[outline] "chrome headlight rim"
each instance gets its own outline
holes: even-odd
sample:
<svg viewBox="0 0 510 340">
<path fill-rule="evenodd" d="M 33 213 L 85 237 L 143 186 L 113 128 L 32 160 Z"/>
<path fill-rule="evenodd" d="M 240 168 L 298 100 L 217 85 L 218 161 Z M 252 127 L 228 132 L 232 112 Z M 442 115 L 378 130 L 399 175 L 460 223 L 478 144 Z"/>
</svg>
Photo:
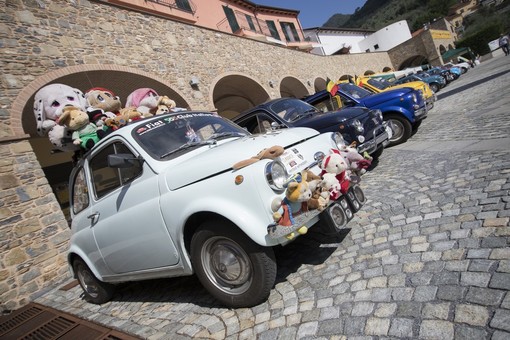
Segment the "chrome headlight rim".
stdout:
<svg viewBox="0 0 510 340">
<path fill-rule="evenodd" d="M 280 193 L 284 191 L 286 183 L 289 177 L 289 175 L 283 163 L 275 159 L 274 161 L 267 163 L 265 167 L 265 174 L 266 180 L 270 188 L 274 191 Z"/>
<path fill-rule="evenodd" d="M 360 120 L 356 119 L 353 119 L 351 123 L 351 124 L 357 132 L 362 133 L 364 132 L 364 128 Z"/>
<path fill-rule="evenodd" d="M 342 146 L 346 146 L 347 144 L 344 138 L 340 132 L 336 132 L 331 135 L 333 141 L 339 150 Z"/>
</svg>

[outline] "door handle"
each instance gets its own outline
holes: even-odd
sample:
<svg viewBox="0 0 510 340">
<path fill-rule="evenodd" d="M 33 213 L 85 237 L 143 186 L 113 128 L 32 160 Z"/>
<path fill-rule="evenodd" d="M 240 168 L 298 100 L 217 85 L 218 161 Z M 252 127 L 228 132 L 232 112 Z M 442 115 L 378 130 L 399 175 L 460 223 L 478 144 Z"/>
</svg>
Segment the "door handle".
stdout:
<svg viewBox="0 0 510 340">
<path fill-rule="evenodd" d="M 99 218 L 100 214 L 99 212 L 96 212 L 94 213 L 91 214 L 86 217 L 92 220 L 92 224 L 95 224 Z"/>
</svg>

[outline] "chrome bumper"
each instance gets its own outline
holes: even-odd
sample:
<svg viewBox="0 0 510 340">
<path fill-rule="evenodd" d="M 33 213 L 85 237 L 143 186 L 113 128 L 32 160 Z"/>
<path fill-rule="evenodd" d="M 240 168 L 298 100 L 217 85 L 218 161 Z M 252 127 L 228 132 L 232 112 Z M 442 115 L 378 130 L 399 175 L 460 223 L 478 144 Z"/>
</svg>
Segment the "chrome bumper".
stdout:
<svg viewBox="0 0 510 340">
<path fill-rule="evenodd" d="M 362 154 L 365 152 L 371 153 L 378 149 L 379 146 L 388 144 L 389 142 L 390 137 L 388 133 L 387 128 L 388 127 L 384 126 L 384 131 L 378 135 L 376 135 L 377 130 L 373 132 L 374 135 L 372 139 L 358 146 L 357 149 L 358 153 Z"/>
</svg>

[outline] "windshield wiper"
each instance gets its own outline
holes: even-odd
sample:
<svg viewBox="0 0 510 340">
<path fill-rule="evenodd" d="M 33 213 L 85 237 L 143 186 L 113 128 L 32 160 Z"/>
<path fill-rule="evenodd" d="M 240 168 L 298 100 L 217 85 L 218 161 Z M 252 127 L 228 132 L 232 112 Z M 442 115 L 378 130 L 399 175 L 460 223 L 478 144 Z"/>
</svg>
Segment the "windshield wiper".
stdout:
<svg viewBox="0 0 510 340">
<path fill-rule="evenodd" d="M 307 117 L 312 115 L 316 113 L 318 111 L 315 109 L 310 109 L 303 112 L 304 113 L 299 114 L 292 118 L 291 122 Z"/>
<path fill-rule="evenodd" d="M 240 132 L 222 132 L 220 133 L 215 133 L 213 134 L 207 139 L 208 141 L 215 140 L 227 137 L 239 136 L 241 137 L 247 135 Z"/>
<path fill-rule="evenodd" d="M 204 141 L 193 142 L 189 142 L 187 143 L 182 145 L 176 149 L 170 151 L 160 156 L 160 159 L 164 158 L 170 155 L 183 150 L 190 148 L 206 145 L 212 145 L 216 144 L 216 140 L 206 140 Z"/>
</svg>

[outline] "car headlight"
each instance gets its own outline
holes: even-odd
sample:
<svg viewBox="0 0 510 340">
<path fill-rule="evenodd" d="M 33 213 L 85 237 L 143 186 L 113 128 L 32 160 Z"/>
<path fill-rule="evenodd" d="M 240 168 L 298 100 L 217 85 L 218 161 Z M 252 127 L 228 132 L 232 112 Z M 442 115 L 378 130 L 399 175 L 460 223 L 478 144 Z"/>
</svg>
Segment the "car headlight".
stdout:
<svg viewBox="0 0 510 340">
<path fill-rule="evenodd" d="M 266 179 L 270 188 L 276 191 L 282 191 L 285 189 L 285 185 L 289 176 L 284 166 L 281 162 L 277 161 L 272 161 L 266 165 L 265 172 Z"/>
<path fill-rule="evenodd" d="M 364 128 L 362 124 L 358 119 L 354 119 L 352 123 L 352 125 L 359 133 L 363 133 L 364 132 Z"/>
<path fill-rule="evenodd" d="M 412 99 L 414 103 L 417 103 L 418 101 L 417 97 L 415 93 L 412 94 Z"/>
<path fill-rule="evenodd" d="M 378 120 L 379 121 L 383 122 L 383 115 L 381 110 L 380 109 L 377 109 L 373 110 L 374 117 L 375 116 Z"/>
<path fill-rule="evenodd" d="M 332 136 L 332 138 L 334 142 L 338 149 L 339 149 L 343 146 L 347 145 L 347 144 L 342 134 L 338 133 L 333 133 Z"/>
</svg>

